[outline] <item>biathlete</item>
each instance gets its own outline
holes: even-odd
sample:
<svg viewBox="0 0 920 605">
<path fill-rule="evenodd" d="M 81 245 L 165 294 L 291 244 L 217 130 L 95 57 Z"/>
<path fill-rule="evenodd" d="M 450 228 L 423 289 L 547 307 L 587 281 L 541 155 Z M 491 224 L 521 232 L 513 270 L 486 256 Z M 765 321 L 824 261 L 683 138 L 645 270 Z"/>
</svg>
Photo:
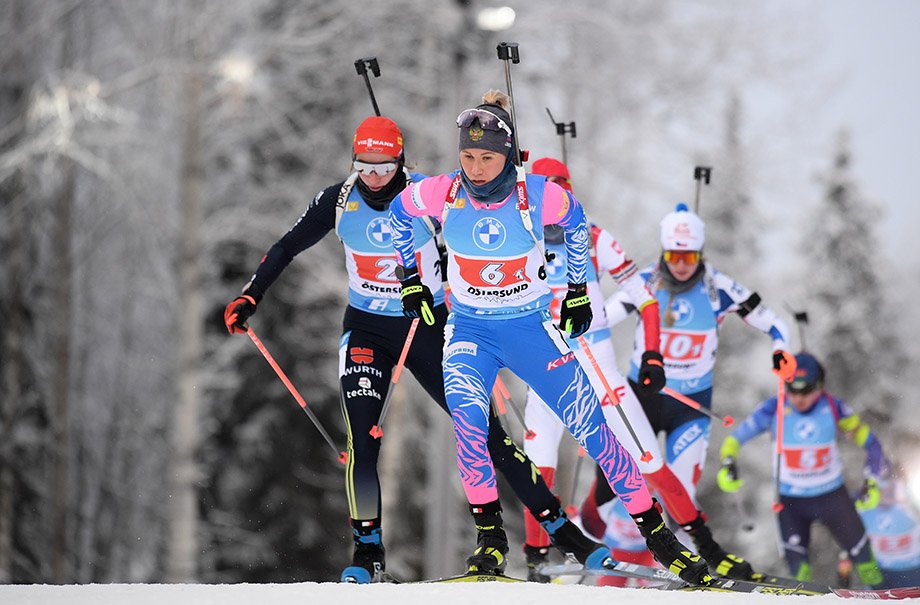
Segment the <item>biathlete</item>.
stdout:
<svg viewBox="0 0 920 605">
<path fill-rule="evenodd" d="M 586 372 L 600 399 L 606 421 L 622 444 L 637 462 L 640 472 L 662 500 L 666 510 L 690 535 L 698 552 L 709 564 L 712 572 L 739 579 L 754 579 L 754 573 L 749 563 L 740 557 L 725 551 L 714 539 L 705 519 L 682 484 L 665 462 L 655 434 L 633 390 L 637 388 L 644 394 L 654 394 L 666 385 L 666 376 L 659 350 L 659 305 L 648 289 L 636 266 L 611 233 L 590 222 L 589 259 L 586 269 L 587 291 L 593 306 L 593 321 L 583 337 L 611 389 L 609 394 L 577 338 L 568 338 L 567 343 Z M 599 279 L 602 274 L 609 274 L 616 282 L 623 295 L 642 317 L 643 341 L 645 345 L 635 383 L 630 385 L 618 370 L 609 327 L 607 323 Z M 563 427 L 559 419 L 533 389 L 528 389 L 524 423 L 536 436 L 524 441 L 524 450 L 539 469 L 549 487 L 553 485 Z M 561 229 L 550 224 L 544 231 L 546 248 L 553 259 L 547 264 L 548 283 L 554 294 L 551 308 L 555 320 L 559 321 L 559 310 L 566 294 L 568 256 Z M 550 539 L 532 516 L 525 512 L 526 542 L 524 548 L 530 577 L 539 578 L 538 567 L 546 561 Z M 573 192 L 567 166 L 552 158 L 540 158 L 533 163 L 532 173 L 545 176 L 567 191 Z M 651 459 L 645 459 L 619 412 L 615 408 L 619 404 L 643 448 L 651 455 Z M 597 531 L 594 536 L 601 539 L 605 532 Z M 606 483 L 601 475 L 597 480 Z"/>
<path fill-rule="evenodd" d="M 844 484 L 843 467 L 837 444 L 838 433 L 845 434 L 866 450 L 866 475 L 876 480 L 889 472 L 890 467 L 879 442 L 870 429 L 848 405 L 824 390 L 824 369 L 815 357 L 807 353 L 799 353 L 796 357 L 796 372 L 786 386 L 782 451 L 779 473 L 779 503 L 783 505 L 777 516 L 783 553 L 790 572 L 797 580 L 812 580 L 812 569 L 809 561 L 810 529 L 814 522 L 823 522 L 842 549 L 846 550 L 862 583 L 874 588 L 882 586 L 883 578 L 876 561 L 865 528 Z M 739 478 L 737 462 L 741 446 L 760 434 L 769 431 L 775 441 L 778 398 L 774 396 L 759 404 L 752 414 L 725 439 L 720 450 L 722 465 L 717 477 L 719 487 L 725 492 L 736 492 L 744 482 Z"/>
<path fill-rule="evenodd" d="M 490 90 L 481 104 L 458 115 L 460 171 L 427 178 L 406 189 L 390 206 L 390 222 L 401 271 L 403 309 L 408 315 L 426 317 L 433 295 L 418 274 L 412 223 L 422 216 L 441 218 L 448 255 L 451 313 L 447 323 L 443 367 L 447 400 L 454 422 L 460 476 L 478 532 L 477 547 L 467 562 L 469 572 L 503 573 L 509 545 L 503 527 L 492 457 L 485 446 L 489 412 L 489 396 L 500 367 L 507 367 L 535 389 L 597 463 L 639 527 L 651 551 L 660 562 L 692 583 L 708 582 L 711 577 L 703 561 L 678 542 L 663 521 L 634 460 L 609 428 L 589 379 L 579 365 L 563 334 L 553 323 L 549 308 L 552 292 L 546 281 L 543 229 L 548 223 L 561 226 L 568 256 L 568 288 L 560 314 L 563 329 L 573 337 L 584 333 L 590 325 L 592 313 L 587 293 L 588 234 L 582 207 L 572 195 L 539 175 L 526 175 L 514 164 L 517 152 L 505 94 Z M 566 517 L 560 506 L 534 515 L 552 538 Z M 601 544 L 582 562 L 588 567 L 603 566 L 610 554 Z"/>
</svg>

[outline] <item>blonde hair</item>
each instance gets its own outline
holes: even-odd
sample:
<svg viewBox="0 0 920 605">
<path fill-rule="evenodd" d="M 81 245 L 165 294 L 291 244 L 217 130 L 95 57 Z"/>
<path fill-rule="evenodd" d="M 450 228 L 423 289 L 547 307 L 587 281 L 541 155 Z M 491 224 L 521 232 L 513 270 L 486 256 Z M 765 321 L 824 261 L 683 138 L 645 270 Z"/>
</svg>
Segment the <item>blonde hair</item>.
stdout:
<svg viewBox="0 0 920 605">
<path fill-rule="evenodd" d="M 486 104 L 496 105 L 509 112 L 510 106 L 510 98 L 502 91 L 495 89 L 490 89 L 482 95 L 482 102 Z"/>
</svg>

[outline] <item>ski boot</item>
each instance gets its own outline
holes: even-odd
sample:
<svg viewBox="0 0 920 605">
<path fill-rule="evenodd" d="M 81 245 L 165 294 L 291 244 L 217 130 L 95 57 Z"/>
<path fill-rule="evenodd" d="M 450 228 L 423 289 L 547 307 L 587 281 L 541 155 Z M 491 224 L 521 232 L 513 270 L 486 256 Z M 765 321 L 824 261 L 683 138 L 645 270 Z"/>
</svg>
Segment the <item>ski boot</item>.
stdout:
<svg viewBox="0 0 920 605">
<path fill-rule="evenodd" d="M 756 581 L 757 576 L 749 563 L 741 557 L 727 552 L 715 541 L 702 513 L 700 513 L 696 519 L 682 527 L 691 537 L 696 547 L 697 552 L 706 560 L 712 572 L 734 579 L 741 580 Z"/>
<path fill-rule="evenodd" d="M 707 568 L 706 562 L 677 540 L 676 536 L 666 525 L 661 515 L 661 508 L 657 501 L 653 499 L 653 505 L 648 511 L 630 516 L 635 520 L 641 535 L 645 538 L 647 546 L 656 560 L 665 568 L 678 575 L 686 582 L 696 585 L 705 585 L 710 583 L 713 579 Z"/>
<path fill-rule="evenodd" d="M 509 550 L 507 538 L 503 528 L 500 503 L 496 501 L 480 505 L 469 505 L 478 532 L 477 547 L 472 555 L 467 560 L 467 574 L 486 574 L 503 575 L 507 564 L 506 556 Z"/>
<path fill-rule="evenodd" d="M 574 558 L 587 569 L 602 569 L 605 563 L 610 557 L 610 552 L 607 547 L 590 539 L 573 523 L 566 516 L 564 511 L 560 506 L 553 509 L 547 509 L 535 516 L 540 524 L 550 537 L 553 545 L 565 554 Z"/>
<path fill-rule="evenodd" d="M 550 583 L 550 577 L 539 572 L 539 568 L 548 562 L 548 557 L 549 547 L 544 546 L 540 547 L 531 546 L 526 544 L 522 547 L 525 554 L 527 569 L 527 580 L 531 582 L 542 583 Z"/>
<path fill-rule="evenodd" d="M 382 533 L 379 525 L 379 518 L 368 521 L 352 520 L 353 530 L 353 537 L 355 544 L 352 565 L 344 569 L 340 578 L 342 582 L 363 584 L 381 581 L 385 568 L 385 549 L 382 542 Z"/>
</svg>

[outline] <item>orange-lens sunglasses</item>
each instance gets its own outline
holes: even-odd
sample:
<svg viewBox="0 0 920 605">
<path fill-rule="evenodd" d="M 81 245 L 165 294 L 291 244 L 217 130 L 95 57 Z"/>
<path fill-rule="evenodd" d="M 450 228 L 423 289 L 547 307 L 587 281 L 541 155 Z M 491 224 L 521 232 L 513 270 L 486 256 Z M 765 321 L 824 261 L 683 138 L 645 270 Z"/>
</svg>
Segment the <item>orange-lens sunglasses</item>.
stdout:
<svg viewBox="0 0 920 605">
<path fill-rule="evenodd" d="M 701 258 L 701 252 L 697 251 L 688 251 L 664 250 L 663 257 L 665 262 L 672 263 L 684 262 L 686 264 L 694 264 L 699 262 Z"/>
</svg>

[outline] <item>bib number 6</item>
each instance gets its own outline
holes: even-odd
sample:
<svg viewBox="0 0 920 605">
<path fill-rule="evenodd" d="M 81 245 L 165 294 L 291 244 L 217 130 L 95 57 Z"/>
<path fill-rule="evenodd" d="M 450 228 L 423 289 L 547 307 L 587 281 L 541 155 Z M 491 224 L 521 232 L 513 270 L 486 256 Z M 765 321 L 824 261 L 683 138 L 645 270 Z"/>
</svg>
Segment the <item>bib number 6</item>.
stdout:
<svg viewBox="0 0 920 605">
<path fill-rule="evenodd" d="M 501 269 L 505 263 L 487 263 L 480 272 L 480 278 L 486 283 L 494 286 L 499 284 L 504 280 L 505 276 Z"/>
</svg>

